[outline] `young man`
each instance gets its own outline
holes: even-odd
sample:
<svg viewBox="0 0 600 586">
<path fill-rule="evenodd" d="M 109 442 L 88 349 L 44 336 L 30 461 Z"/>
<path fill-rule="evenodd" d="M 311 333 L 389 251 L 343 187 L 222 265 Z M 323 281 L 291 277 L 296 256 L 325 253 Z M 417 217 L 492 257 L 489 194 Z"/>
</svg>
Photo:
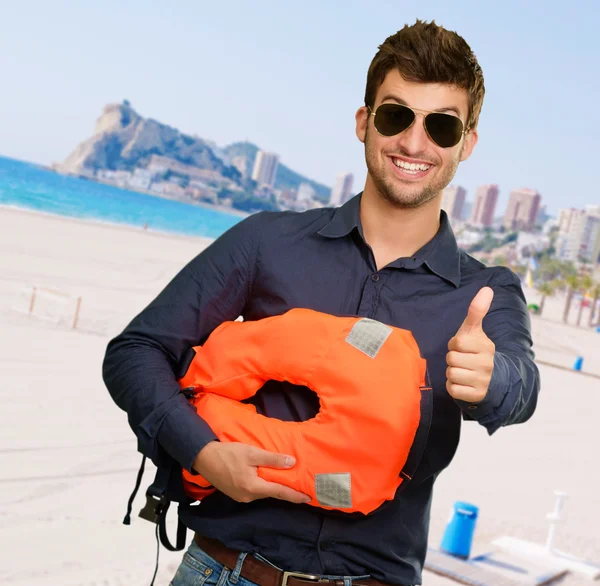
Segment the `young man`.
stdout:
<svg viewBox="0 0 600 586">
<path fill-rule="evenodd" d="M 365 147 L 368 173 L 363 191 L 338 209 L 326 208 L 300 213 L 258 213 L 240 222 L 190 262 L 139 316 L 108 347 L 104 364 L 104 380 L 115 402 L 126 411 L 142 452 L 158 464 L 172 458 L 187 470 L 199 473 L 218 490 L 199 505 L 180 512 L 184 522 L 196 535 L 173 581 L 173 585 L 231 583 L 298 586 L 303 579 L 333 581 L 340 585 L 385 583 L 404 585 L 420 584 L 427 543 L 429 513 L 434 480 L 452 459 L 458 444 L 461 418 L 479 421 L 492 434 L 503 426 L 527 421 L 535 410 L 540 377 L 533 359 L 528 313 L 518 278 L 506 268 L 488 268 L 459 250 L 441 203 L 442 191 L 451 181 L 459 163 L 469 157 L 477 142 L 477 123 L 484 95 L 483 73 L 463 38 L 436 25 L 418 21 L 385 40 L 372 62 L 367 77 L 365 105 L 356 112 L 356 134 Z M 292 467 L 293 458 L 237 443 L 220 442 L 180 392 L 177 378 L 183 374 L 190 347 L 201 344 L 220 323 L 242 316 L 247 321 L 281 314 L 294 307 L 304 307 L 335 315 L 359 315 L 412 331 L 428 364 L 434 396 L 434 410 L 426 449 L 416 473 L 396 497 L 369 515 L 327 511 L 304 504 L 306 495 L 257 477 L 257 467 Z M 320 406 L 314 394 L 288 383 L 271 381 L 251 400 L 261 414 L 285 420 L 300 421 L 312 418 Z M 277 569 L 313 576 L 292 577 Z"/>
</svg>

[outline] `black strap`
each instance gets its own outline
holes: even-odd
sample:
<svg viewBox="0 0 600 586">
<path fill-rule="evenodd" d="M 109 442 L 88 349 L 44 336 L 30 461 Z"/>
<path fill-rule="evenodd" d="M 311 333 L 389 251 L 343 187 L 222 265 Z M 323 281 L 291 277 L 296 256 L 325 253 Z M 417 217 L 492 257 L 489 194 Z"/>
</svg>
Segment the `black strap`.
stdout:
<svg viewBox="0 0 600 586">
<path fill-rule="evenodd" d="M 123 524 L 127 525 L 131 525 L 131 514 L 132 510 L 133 502 L 141 484 L 141 481 L 144 473 L 146 456 L 143 456 L 140 468 L 138 472 L 134 489 L 129 499 L 127 507 L 127 511 L 125 516 L 123 520 Z"/>
<path fill-rule="evenodd" d="M 433 389 L 429 386 L 425 386 L 421 388 L 421 397 L 420 408 L 421 412 L 420 421 L 408 457 L 400 474 L 406 480 L 411 480 L 417 469 L 426 447 L 432 420 L 433 410 Z"/>
<path fill-rule="evenodd" d="M 168 538 L 166 524 L 166 517 L 171 501 L 167 496 L 170 483 L 174 469 L 174 465 L 158 467 L 154 481 L 148 488 L 146 492 L 146 503 L 139 513 L 139 517 L 156 524 L 155 534 L 157 543 L 156 562 L 154 573 L 150 586 L 153 586 L 158 571 L 160 544 L 170 551 L 182 551 L 185 546 L 187 529 L 179 517 L 176 535 L 176 542 L 174 546 Z M 130 525 L 132 508 L 135 497 L 140 487 L 145 468 L 146 457 L 144 455 L 138 472 L 134 489 L 128 501 L 126 514 L 123 520 L 123 524 Z"/>
<path fill-rule="evenodd" d="M 166 517 L 171 501 L 167 496 L 170 481 L 173 470 L 173 466 L 161 466 L 157 470 L 154 482 L 148 488 L 146 492 L 146 505 L 140 510 L 139 517 L 146 520 L 157 524 L 160 541 L 165 548 L 170 551 L 179 551 L 183 550 L 185 546 L 187 529 L 179 518 L 176 536 L 176 542 L 174 547 L 168 538 L 166 524 Z"/>
</svg>

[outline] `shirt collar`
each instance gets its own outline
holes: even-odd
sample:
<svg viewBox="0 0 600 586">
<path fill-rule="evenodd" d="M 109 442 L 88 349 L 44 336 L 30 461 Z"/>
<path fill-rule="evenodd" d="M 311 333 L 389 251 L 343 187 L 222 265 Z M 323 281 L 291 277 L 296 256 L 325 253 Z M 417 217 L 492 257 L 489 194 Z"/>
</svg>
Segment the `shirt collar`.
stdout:
<svg viewBox="0 0 600 586">
<path fill-rule="evenodd" d="M 437 275 L 451 282 L 454 286 L 458 287 L 460 283 L 460 255 L 454 234 L 445 211 L 441 209 L 440 218 L 440 226 L 434 238 L 426 244 L 413 255 L 412 259 L 414 267 L 424 264 Z M 340 207 L 336 209 L 332 218 L 325 226 L 318 231 L 320 235 L 330 238 L 340 238 L 348 235 L 356 228 L 362 236 L 362 228 L 360 220 L 360 208 L 361 192 Z M 395 261 L 389 266 L 399 266 L 399 261 Z"/>
<path fill-rule="evenodd" d="M 332 218 L 318 233 L 323 236 L 330 238 L 339 238 L 348 235 L 354 228 L 358 228 L 362 235 L 362 228 L 360 222 L 360 203 L 362 192 L 353 197 L 340 207 L 336 209 Z"/>
<path fill-rule="evenodd" d="M 440 226 L 434 238 L 419 251 L 414 255 L 417 256 L 426 253 L 425 264 L 429 267 L 432 272 L 449 281 L 457 288 L 460 284 L 461 277 L 460 266 L 460 252 L 446 212 L 441 209 L 440 218 Z"/>
</svg>

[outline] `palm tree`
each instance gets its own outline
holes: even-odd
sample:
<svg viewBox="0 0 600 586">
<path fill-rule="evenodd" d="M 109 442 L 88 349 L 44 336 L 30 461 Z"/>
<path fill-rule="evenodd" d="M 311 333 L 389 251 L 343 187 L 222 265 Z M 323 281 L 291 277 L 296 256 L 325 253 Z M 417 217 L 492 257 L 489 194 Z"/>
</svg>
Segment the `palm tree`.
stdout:
<svg viewBox="0 0 600 586">
<path fill-rule="evenodd" d="M 539 293 L 542 295 L 540 303 L 538 315 L 542 315 L 546 298 L 547 296 L 551 296 L 554 294 L 557 284 L 554 282 L 546 282 L 541 284 L 538 288 Z"/>
<path fill-rule="evenodd" d="M 589 274 L 584 274 L 580 279 L 580 285 L 582 297 L 579 309 L 576 326 L 580 326 L 584 305 L 585 297 L 588 291 L 592 288 L 593 284 L 593 280 Z"/>
<path fill-rule="evenodd" d="M 567 323 L 573 297 L 575 293 L 580 287 L 580 281 L 578 275 L 572 275 L 566 278 L 566 284 L 568 287 L 568 291 L 567 298 L 563 315 L 563 322 Z"/>
</svg>

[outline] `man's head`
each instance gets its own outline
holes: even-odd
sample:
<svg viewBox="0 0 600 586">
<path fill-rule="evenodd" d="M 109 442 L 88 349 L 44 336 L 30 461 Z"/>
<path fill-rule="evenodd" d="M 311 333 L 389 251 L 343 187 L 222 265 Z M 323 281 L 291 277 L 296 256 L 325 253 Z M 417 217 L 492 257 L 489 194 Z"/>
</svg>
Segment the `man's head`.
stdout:
<svg viewBox="0 0 600 586">
<path fill-rule="evenodd" d="M 459 163 L 469 157 L 477 141 L 477 124 L 484 97 L 484 84 L 482 72 L 472 51 L 462 37 L 433 23 L 425 23 L 418 20 L 414 25 L 405 27 L 385 40 L 372 61 L 368 71 L 364 105 L 356 114 L 356 134 L 365 145 L 368 174 L 366 188 L 376 190 L 381 196 L 397 207 L 410 208 L 418 207 L 432 200 L 451 182 Z M 382 103 L 407 106 L 414 111 L 414 122 L 407 128 L 393 135 L 394 130 L 404 128 L 413 118 L 412 111 L 387 105 L 378 112 Z M 439 113 L 457 117 L 460 121 L 441 117 Z M 425 115 L 430 112 L 437 113 L 425 120 Z"/>
</svg>

